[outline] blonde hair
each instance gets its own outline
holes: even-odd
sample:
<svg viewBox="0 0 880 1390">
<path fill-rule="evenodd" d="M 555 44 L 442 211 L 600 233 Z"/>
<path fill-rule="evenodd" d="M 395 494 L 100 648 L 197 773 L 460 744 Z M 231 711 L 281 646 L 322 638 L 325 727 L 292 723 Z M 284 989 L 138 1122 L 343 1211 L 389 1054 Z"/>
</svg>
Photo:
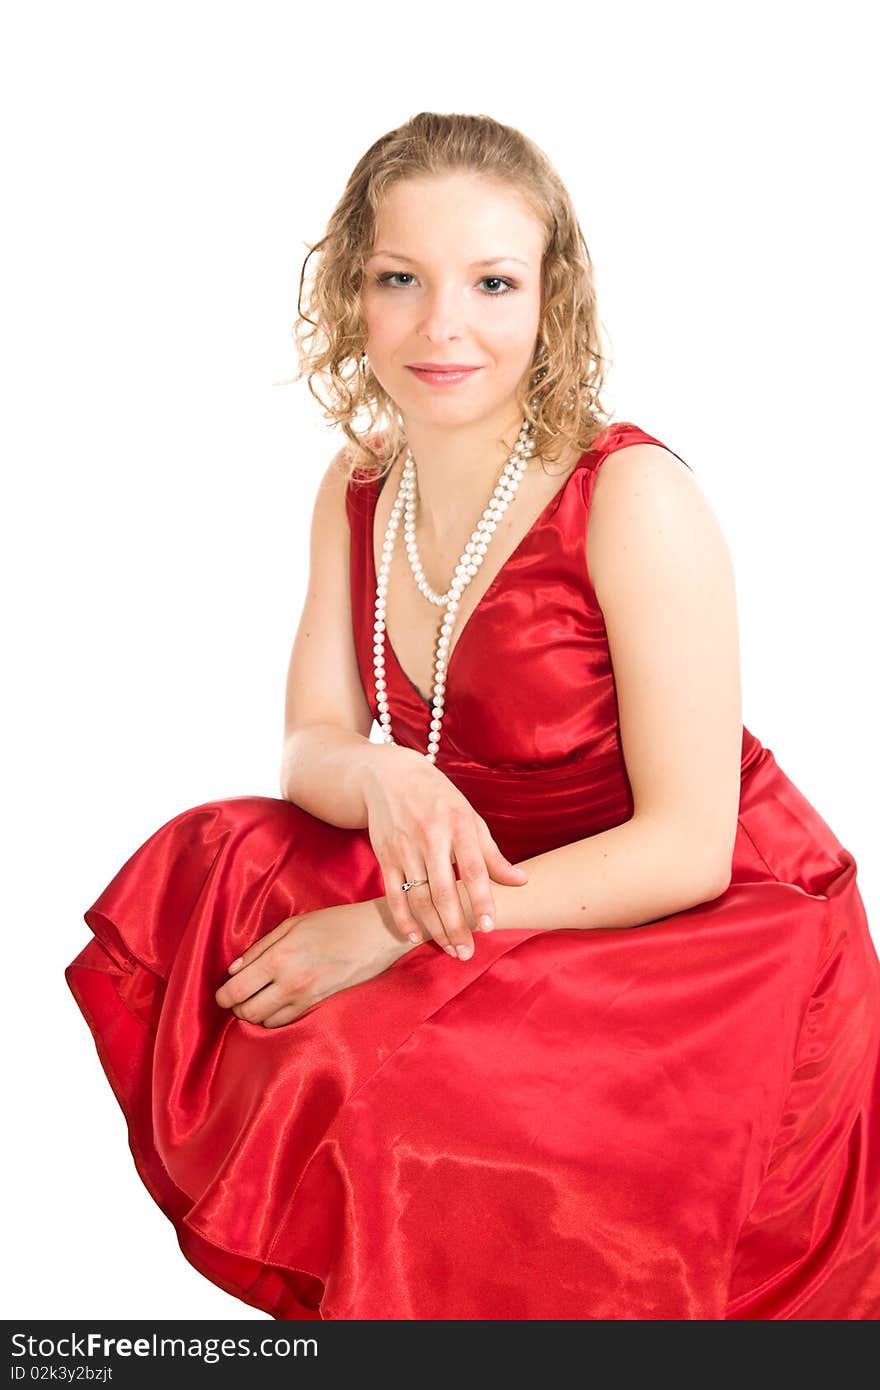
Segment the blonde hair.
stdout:
<svg viewBox="0 0 880 1390">
<path fill-rule="evenodd" d="M 568 192 L 544 153 L 521 132 L 484 115 L 420 113 L 374 142 L 358 161 L 320 241 L 310 244 L 301 272 L 294 334 L 300 366 L 294 382 L 307 375 L 309 390 L 324 409 L 324 417 L 341 428 L 351 447 L 343 447 L 350 480 L 369 482 L 386 473 L 406 441 L 398 407 L 365 364 L 366 328 L 360 303 L 365 261 L 372 249 L 383 194 L 401 180 L 460 171 L 479 174 L 517 190 L 545 227 L 540 324 L 532 364 L 516 392 L 522 418 L 531 421 L 535 456 L 557 459 L 568 447 L 586 451 L 610 420 L 600 401 L 608 359 L 603 356 L 591 258 Z M 317 252 L 316 270 L 306 287 L 306 267 Z M 367 428 L 359 433 L 353 426 L 358 417 L 367 417 Z M 326 388 L 327 400 L 319 394 L 318 386 Z"/>
</svg>

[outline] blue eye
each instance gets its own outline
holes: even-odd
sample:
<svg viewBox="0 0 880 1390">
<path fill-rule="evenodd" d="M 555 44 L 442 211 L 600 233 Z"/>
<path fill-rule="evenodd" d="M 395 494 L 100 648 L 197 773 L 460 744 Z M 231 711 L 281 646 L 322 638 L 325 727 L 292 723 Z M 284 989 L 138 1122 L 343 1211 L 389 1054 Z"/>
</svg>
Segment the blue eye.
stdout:
<svg viewBox="0 0 880 1390">
<path fill-rule="evenodd" d="M 492 281 L 506 287 L 498 291 L 482 291 L 489 297 L 501 297 L 516 288 L 514 282 L 500 276 L 485 276 L 480 283 Z M 400 286 L 390 285 L 392 280 L 402 277 L 413 278 L 410 272 L 390 272 L 377 277 L 377 285 L 388 285 L 392 288 L 405 288 L 408 286 Z"/>
<path fill-rule="evenodd" d="M 392 272 L 381 275 L 377 279 L 377 283 L 381 285 L 390 284 L 392 279 L 407 275 L 407 272 Z"/>
<path fill-rule="evenodd" d="M 489 297 L 499 297 L 499 294 L 504 294 L 515 288 L 514 282 L 502 277 L 494 276 L 485 276 L 482 281 L 493 281 L 506 287 L 498 293 Z"/>
</svg>

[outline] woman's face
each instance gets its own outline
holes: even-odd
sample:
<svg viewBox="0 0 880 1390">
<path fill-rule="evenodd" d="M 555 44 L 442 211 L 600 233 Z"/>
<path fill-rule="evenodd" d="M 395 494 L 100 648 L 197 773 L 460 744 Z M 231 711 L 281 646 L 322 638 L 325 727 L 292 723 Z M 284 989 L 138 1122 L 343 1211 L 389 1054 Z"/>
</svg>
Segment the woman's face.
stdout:
<svg viewBox="0 0 880 1390">
<path fill-rule="evenodd" d="M 383 202 L 372 252 L 366 262 L 361 298 L 367 327 L 366 353 L 375 376 L 407 420 L 444 425 L 468 424 L 487 417 L 508 415 L 517 387 L 531 366 L 540 322 L 544 228 L 514 190 L 468 172 L 409 179 L 392 186 Z M 456 381 L 439 382 L 412 369 L 417 362 L 473 368 Z"/>
</svg>

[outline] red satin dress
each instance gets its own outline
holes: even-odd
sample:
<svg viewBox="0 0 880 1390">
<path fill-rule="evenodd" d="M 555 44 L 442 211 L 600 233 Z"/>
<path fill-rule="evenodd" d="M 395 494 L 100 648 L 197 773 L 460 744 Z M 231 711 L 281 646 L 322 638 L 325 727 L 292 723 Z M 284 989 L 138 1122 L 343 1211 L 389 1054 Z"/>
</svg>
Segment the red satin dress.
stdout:
<svg viewBox="0 0 880 1390">
<path fill-rule="evenodd" d="M 240 1020 L 213 999 L 232 959 L 289 915 L 383 895 L 385 886 L 366 831 L 335 828 L 285 800 L 243 795 L 183 810 L 134 852 L 84 916 L 93 936 L 65 973 L 128 1125 L 130 1147 L 141 1179 L 174 1225 L 183 1255 L 213 1283 L 277 1319 L 864 1320 L 880 1316 L 880 974 L 851 855 L 755 736 L 743 727 L 740 807 L 730 887 L 718 898 L 631 929 L 503 930 L 474 936 L 475 956 L 463 963 L 425 942 L 374 979 L 325 998 L 290 1024 L 272 1029 Z M 576 466 L 498 574 L 453 648 L 438 766 L 468 798 L 510 860 L 528 858 L 627 821 L 633 808 L 618 724 L 614 681 L 603 619 L 585 565 L 585 527 L 597 470 L 614 449 L 656 438 L 627 422 L 610 425 Z M 372 705 L 375 483 L 348 489 L 354 629 L 362 682 Z M 394 738 L 424 752 L 430 709 L 385 645 Z"/>
</svg>

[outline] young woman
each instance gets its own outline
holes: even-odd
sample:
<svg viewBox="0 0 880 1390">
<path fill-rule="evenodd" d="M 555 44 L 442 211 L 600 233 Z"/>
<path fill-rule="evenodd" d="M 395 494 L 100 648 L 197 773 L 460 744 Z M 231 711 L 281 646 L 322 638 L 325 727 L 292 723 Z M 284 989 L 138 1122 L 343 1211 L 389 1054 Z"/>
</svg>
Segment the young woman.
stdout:
<svg viewBox="0 0 880 1390">
<path fill-rule="evenodd" d="M 136 851 L 84 916 L 94 936 L 65 972 L 124 1113 L 139 1174 L 176 1229 L 183 1254 L 214 1283 L 279 1319 L 872 1319 L 880 1315 L 880 972 L 849 852 L 741 719 L 735 588 L 727 546 L 690 466 L 635 423 L 609 423 L 600 403 L 604 366 L 589 255 L 568 195 L 546 158 L 523 134 L 483 117 L 423 113 L 377 141 L 356 165 L 323 239 L 298 328 L 303 371 L 347 441 L 326 470 L 313 511 L 310 584 L 288 671 L 281 799 L 242 796 L 180 812 Z"/>
</svg>

